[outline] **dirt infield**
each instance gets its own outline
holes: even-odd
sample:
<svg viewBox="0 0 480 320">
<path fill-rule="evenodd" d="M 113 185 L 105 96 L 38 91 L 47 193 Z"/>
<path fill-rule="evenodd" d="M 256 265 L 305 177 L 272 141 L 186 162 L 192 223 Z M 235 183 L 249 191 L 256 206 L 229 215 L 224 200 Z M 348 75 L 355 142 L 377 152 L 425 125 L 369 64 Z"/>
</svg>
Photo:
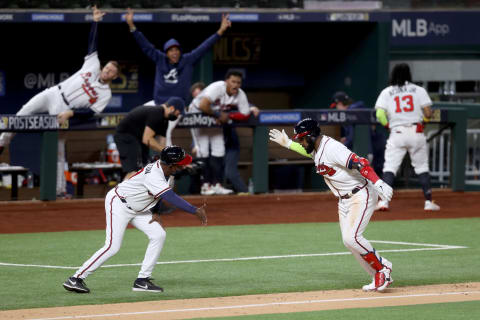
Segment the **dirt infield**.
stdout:
<svg viewBox="0 0 480 320">
<path fill-rule="evenodd" d="M 137 303 L 14 310 L 0 312 L 0 319 L 73 319 L 77 317 L 84 319 L 184 319 L 191 318 L 308 311 L 334 309 L 437 303 L 444 302 L 480 300 L 480 283 L 468 283 L 427 286 L 392 288 L 386 293 L 365 293 L 360 290 L 327 291 L 197 299 L 141 302 Z M 194 204 L 199 205 L 206 201 L 210 225 L 268 224 L 276 223 L 321 222 L 338 222 L 336 198 L 330 193 L 304 193 L 302 194 L 274 194 L 246 196 L 185 197 Z M 4 202 L 0 208 L 0 233 L 52 232 L 57 231 L 105 229 L 104 199 L 85 199 L 50 202 L 30 201 Z M 478 202 L 480 192 L 459 193 L 446 190 L 434 190 L 434 198 L 441 207 L 441 211 L 432 213 L 423 211 L 423 196 L 421 190 L 396 192 L 389 212 L 375 213 L 372 220 L 393 220 L 480 217 Z M 196 217 L 176 211 L 163 217 L 164 227 L 181 226 L 199 226 Z"/>
<path fill-rule="evenodd" d="M 229 225 L 283 223 L 314 222 L 338 222 L 336 197 L 329 193 L 273 194 L 246 196 L 216 196 L 208 197 L 194 196 L 184 197 L 194 205 L 200 205 L 206 201 L 209 225 Z M 28 201 L 4 202 L 0 208 L 0 233 L 52 232 L 56 231 L 105 229 L 104 199 L 86 199 L 84 200 L 64 200 L 52 202 Z M 441 211 L 432 213 L 423 211 L 423 196 L 420 190 L 395 192 L 390 211 L 373 214 L 372 221 L 393 220 L 480 217 L 480 211 L 478 203 L 480 192 L 454 192 L 442 189 L 434 191 L 434 199 L 441 207 Z M 164 227 L 181 226 L 199 226 L 198 220 L 194 216 L 177 211 L 163 217 Z"/>
<path fill-rule="evenodd" d="M 378 293 L 374 292 L 366 293 L 359 290 L 340 290 L 243 296 L 179 300 L 155 301 L 99 305 L 13 310 L 0 312 L 0 319 L 34 319 L 38 320 L 55 319 L 115 319 L 152 320 L 185 319 L 205 317 L 220 317 L 262 314 L 299 312 L 341 309 L 424 304 L 480 300 L 480 283 L 466 283 L 464 284 L 440 285 L 395 288 L 389 289 L 384 293 Z"/>
</svg>

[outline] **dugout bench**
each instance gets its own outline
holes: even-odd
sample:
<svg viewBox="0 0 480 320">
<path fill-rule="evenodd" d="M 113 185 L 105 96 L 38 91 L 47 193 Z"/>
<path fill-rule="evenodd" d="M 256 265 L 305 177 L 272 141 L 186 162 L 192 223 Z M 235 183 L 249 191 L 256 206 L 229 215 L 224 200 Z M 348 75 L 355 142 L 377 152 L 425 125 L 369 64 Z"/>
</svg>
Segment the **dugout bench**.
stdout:
<svg viewBox="0 0 480 320">
<path fill-rule="evenodd" d="M 26 175 L 29 170 L 28 168 L 25 168 L 21 166 L 0 166 L 0 174 L 10 174 L 12 178 L 11 179 L 11 200 L 17 200 L 18 196 L 18 176 L 19 174 L 24 175 Z"/>
</svg>

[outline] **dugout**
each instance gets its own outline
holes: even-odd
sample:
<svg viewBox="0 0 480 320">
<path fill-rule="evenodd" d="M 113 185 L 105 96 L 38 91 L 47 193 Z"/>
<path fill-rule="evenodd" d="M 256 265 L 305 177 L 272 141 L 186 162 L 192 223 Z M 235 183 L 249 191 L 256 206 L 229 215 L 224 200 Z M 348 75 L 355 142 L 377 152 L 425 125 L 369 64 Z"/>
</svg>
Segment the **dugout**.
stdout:
<svg viewBox="0 0 480 320">
<path fill-rule="evenodd" d="M 388 42 L 388 23 L 375 21 L 347 22 L 328 22 L 323 14 L 298 22 L 263 19 L 258 22 L 233 21 L 233 26 L 197 66 L 194 79 L 209 82 L 222 79 L 227 70 L 233 68 L 241 70 L 245 76 L 244 87 L 251 101 L 262 109 L 327 108 L 332 94 L 339 90 L 348 91 L 352 96 L 369 104 L 373 103 L 376 92 L 383 82 L 388 60 L 382 53 Z M 84 14 L 79 13 L 74 16 L 66 15 L 63 22 L 34 22 L 28 20 L 2 24 L 5 43 L 17 43 L 0 53 L 0 73 L 3 85 L 0 96 L 3 114 L 13 114 L 30 98 L 42 90 L 57 83 L 80 68 L 86 53 L 90 23 L 83 18 Z M 145 56 L 129 33 L 127 25 L 120 19 L 121 13 L 109 13 L 99 27 L 98 46 L 99 55 L 102 62 L 112 59 L 120 60 L 124 75 L 114 83 L 112 102 L 104 112 L 125 112 L 151 99 L 154 75 L 154 64 Z M 219 28 L 218 14 L 209 14 L 212 18 L 210 23 L 137 22 L 137 26 L 154 45 L 161 48 L 164 42 L 172 37 L 179 40 L 184 51 L 189 52 Z M 40 134 L 20 134 L 12 141 L 11 158 L 17 164 L 26 165 L 38 175 L 40 171 L 40 153 L 33 153 L 26 145 L 41 146 Z M 248 147 L 242 151 L 241 161 L 250 162 Z M 0 161 L 9 162 L 8 153 L 0 156 Z M 18 59 L 26 53 L 30 54 L 27 59 Z M 76 145 L 76 153 L 80 153 Z"/>
<path fill-rule="evenodd" d="M 286 10 L 242 12 L 231 10 L 233 26 L 197 66 L 194 79 L 209 82 L 223 78 L 224 73 L 231 68 L 239 69 L 245 73 L 244 87 L 251 101 L 263 109 L 322 109 L 328 107 L 332 94 L 340 89 L 346 91 L 356 100 L 363 100 L 367 106 L 372 106 L 378 93 L 387 83 L 389 62 L 404 60 L 474 60 L 478 59 L 479 36 L 466 32 L 478 24 L 475 17 L 476 12 L 377 12 L 346 14 L 328 12 L 290 11 Z M 35 12 L 23 11 L 19 13 L 7 13 L 2 23 L 5 43 L 16 43 L 0 53 L 0 102 L 3 113 L 14 113 L 32 96 L 47 87 L 57 83 L 80 67 L 86 52 L 89 29 L 88 11 L 80 11 L 49 14 L 34 21 Z M 99 50 L 101 60 L 117 59 L 122 63 L 124 73 L 115 85 L 112 102 L 104 112 L 126 112 L 151 98 L 154 73 L 153 65 L 137 46 L 121 17 L 123 12 L 113 11 L 108 13 L 99 28 Z M 171 36 L 179 40 L 184 51 L 190 51 L 219 28 L 220 11 L 188 12 L 180 10 L 139 11 L 142 19 L 135 24 L 157 46 L 161 47 Z M 361 137 L 367 136 L 365 125 L 359 125 L 356 132 L 357 138 L 354 149 L 362 155 L 366 147 Z M 38 164 L 40 156 L 25 149 L 15 155 L 16 159 L 27 159 Z M 423 33 L 413 27 L 419 25 L 418 20 L 444 27 Z M 27 143 L 37 147 L 41 144 L 40 135 L 28 134 Z M 252 162 L 250 145 L 242 150 L 241 161 Z M 8 163 L 8 154 L 3 153 L 0 160 Z M 30 58 L 18 60 L 26 51 Z M 265 131 L 253 139 L 260 139 L 267 135 Z M 259 188 L 262 192 L 269 188 L 263 183 Z M 261 159 L 269 159 L 266 150 Z M 435 30 L 444 30 L 438 35 Z"/>
</svg>

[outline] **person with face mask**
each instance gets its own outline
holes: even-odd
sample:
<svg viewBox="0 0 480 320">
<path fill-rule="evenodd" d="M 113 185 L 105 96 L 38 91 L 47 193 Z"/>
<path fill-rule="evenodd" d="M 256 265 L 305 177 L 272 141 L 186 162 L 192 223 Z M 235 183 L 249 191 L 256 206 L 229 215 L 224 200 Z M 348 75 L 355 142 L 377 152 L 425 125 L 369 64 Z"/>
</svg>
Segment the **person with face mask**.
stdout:
<svg viewBox="0 0 480 320">
<path fill-rule="evenodd" d="M 149 156 L 149 149 L 160 153 L 166 146 L 166 133 L 169 121 L 175 121 L 179 115 L 184 113 L 185 105 L 183 99 L 176 97 L 171 97 L 164 103 L 159 106 L 139 106 L 131 110 L 123 120 L 118 125 L 114 136 L 114 140 L 119 151 L 123 171 L 126 179 L 130 178 L 138 170 L 148 163 Z M 160 136 L 160 139 L 155 139 L 156 135 Z"/>
</svg>

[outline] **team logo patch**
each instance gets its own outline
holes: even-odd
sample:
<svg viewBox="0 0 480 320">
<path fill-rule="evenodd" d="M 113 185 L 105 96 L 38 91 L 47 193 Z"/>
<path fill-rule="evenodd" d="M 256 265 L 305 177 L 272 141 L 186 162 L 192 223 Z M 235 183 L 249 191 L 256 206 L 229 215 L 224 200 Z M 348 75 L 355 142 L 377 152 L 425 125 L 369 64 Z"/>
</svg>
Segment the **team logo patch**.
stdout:
<svg viewBox="0 0 480 320">
<path fill-rule="evenodd" d="M 336 170 L 331 167 L 328 166 L 322 163 L 317 166 L 317 173 L 321 175 L 325 175 L 332 176 L 336 173 Z"/>
</svg>

